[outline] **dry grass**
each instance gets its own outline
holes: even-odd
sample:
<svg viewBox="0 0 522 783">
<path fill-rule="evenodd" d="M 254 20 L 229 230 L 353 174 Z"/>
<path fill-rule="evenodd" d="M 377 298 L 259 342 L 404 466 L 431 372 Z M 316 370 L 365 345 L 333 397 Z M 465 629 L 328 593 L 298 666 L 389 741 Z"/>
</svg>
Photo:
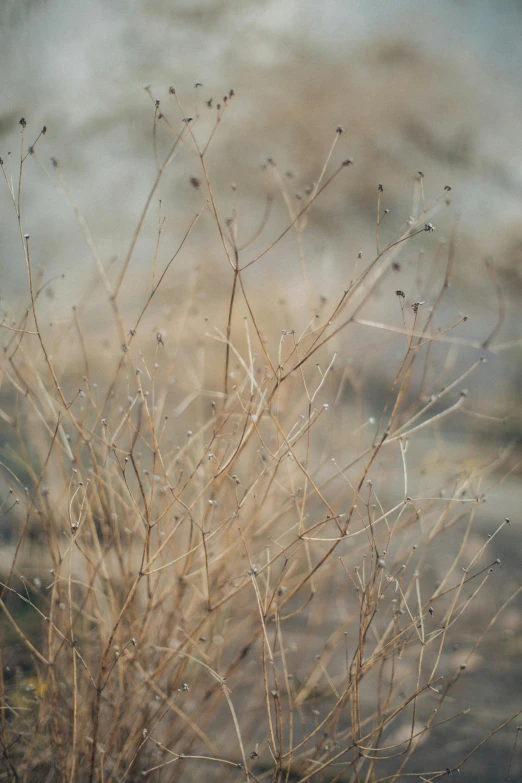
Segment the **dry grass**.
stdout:
<svg viewBox="0 0 522 783">
<path fill-rule="evenodd" d="M 16 324 L 4 319 L 2 423 L 6 445 L 2 461 L 4 551 L 2 557 L 2 778 L 11 781 L 133 781 L 146 774 L 153 780 L 337 781 L 434 780 L 465 764 L 490 736 L 469 734 L 466 747 L 455 760 L 441 751 L 438 769 L 423 768 L 423 754 L 440 726 L 465 720 L 458 698 L 468 665 L 495 619 L 520 591 L 472 630 L 472 644 L 457 667 L 450 651 L 473 605 L 480 604 L 497 569 L 491 543 L 506 523 L 470 554 L 473 521 L 489 486 L 509 471 L 510 450 L 480 461 L 470 445 L 465 459 L 452 466 L 445 433 L 462 410 L 473 413 L 466 390 L 482 358 L 455 374 L 451 350 L 465 316 L 439 327 L 437 316 L 451 277 L 454 242 L 449 242 L 444 272 L 433 271 L 429 257 L 416 266 L 416 291 L 426 288 L 427 305 L 393 285 L 404 248 L 432 234 L 432 215 L 446 206 L 447 192 L 427 204 L 422 176 L 416 186 L 413 214 L 391 239 L 381 239 L 385 213 L 378 189 L 375 257 L 368 263 L 354 254 L 349 283 L 334 304 L 318 300 L 306 273 L 306 226 L 315 201 L 342 176 L 350 176 L 351 160 L 336 163 L 342 130 L 338 128 L 323 171 L 302 199 L 296 201 L 275 162 L 268 162 L 267 209 L 252 240 L 240 243 L 240 218 L 221 219 L 207 168 L 208 148 L 233 96 L 212 107 L 213 125 L 203 139 L 197 112 L 190 122 L 172 90 L 167 114 L 155 103 L 153 143 L 157 175 L 126 257 L 112 267 L 103 263 L 57 163 L 50 174 L 79 219 L 97 271 L 93 285 L 78 293 L 80 305 L 54 314 L 52 327 L 41 316 L 47 283 L 38 279 L 31 260 L 32 242 L 22 221 L 25 166 L 40 147 L 27 148 L 23 122 L 20 165 L 1 164 L 19 226 L 29 285 L 30 305 Z M 166 171 L 180 150 L 199 161 L 202 206 L 174 252 L 163 253 L 161 218 L 147 286 L 125 297 L 129 267 Z M 179 279 L 177 305 L 165 310 L 174 263 L 193 238 L 201 218 L 212 221 L 222 268 L 211 276 L 206 266 L 189 283 Z M 287 292 L 248 274 L 291 235 L 297 240 L 303 283 Z M 380 353 L 357 338 L 361 324 L 379 339 L 392 335 L 397 353 L 391 354 L 392 382 L 378 393 L 380 409 L 369 418 L 367 400 L 380 373 Z M 387 326 L 379 317 L 381 290 L 391 290 L 400 320 Z M 279 201 L 287 207 L 287 228 L 270 238 L 270 210 Z M 202 333 L 198 293 L 210 288 Z M 276 319 L 284 316 L 299 325 L 282 330 Z M 166 133 L 171 133 L 171 149 L 161 158 Z M 108 337 L 103 354 L 98 346 L 101 328 Z M 303 301 L 287 303 L 298 290 Z"/>
</svg>

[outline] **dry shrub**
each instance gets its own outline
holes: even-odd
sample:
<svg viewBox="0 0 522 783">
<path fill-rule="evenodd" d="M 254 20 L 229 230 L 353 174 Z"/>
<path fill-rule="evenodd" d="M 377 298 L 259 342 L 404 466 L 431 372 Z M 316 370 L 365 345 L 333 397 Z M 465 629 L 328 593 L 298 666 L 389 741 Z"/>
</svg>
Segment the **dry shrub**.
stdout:
<svg viewBox="0 0 522 783">
<path fill-rule="evenodd" d="M 443 434 L 471 403 L 462 385 L 481 366 L 481 357 L 458 373 L 451 352 L 464 316 L 440 326 L 437 316 L 451 277 L 454 243 L 448 243 L 445 269 L 433 271 L 429 254 L 417 264 L 408 293 L 394 284 L 405 248 L 433 235 L 432 215 L 446 206 L 447 191 L 428 205 L 420 176 L 414 200 L 417 210 L 386 243 L 378 236 L 386 214 L 377 190 L 376 253 L 368 263 L 354 251 L 347 285 L 335 302 L 319 300 L 305 273 L 307 216 L 324 189 L 350 173 L 351 159 L 336 163 L 343 128 L 338 128 L 322 173 L 301 199 L 295 199 L 277 165 L 269 160 L 267 209 L 252 240 L 239 242 L 239 218 L 221 219 L 207 167 L 209 144 L 234 95 L 220 102 L 206 140 L 170 91 L 178 120 L 154 106 L 154 150 L 158 173 L 126 257 L 110 267 L 103 263 L 57 163 L 51 173 L 79 219 L 98 272 L 92 286 L 78 292 L 80 304 L 61 312 L 55 301 L 45 304 L 46 281 L 32 268 L 32 242 L 23 225 L 23 170 L 37 143 L 26 149 L 24 121 L 19 181 L 1 164 L 19 225 L 31 303 L 18 322 L 4 320 L 2 427 L 5 431 L 2 584 L 2 724 L 3 780 L 133 781 L 145 774 L 156 780 L 359 781 L 434 779 L 464 765 L 485 739 L 470 732 L 457 756 L 440 751 L 437 769 L 424 768 L 425 751 L 441 726 L 465 720 L 455 695 L 493 617 L 484 617 L 466 633 L 469 647 L 457 666 L 452 649 L 474 604 L 482 600 L 497 565 L 489 549 L 494 536 L 470 551 L 473 522 L 485 495 L 484 480 L 508 462 L 509 450 L 480 461 L 470 445 L 457 460 Z M 179 150 L 192 153 L 201 166 L 191 185 L 202 194 L 201 210 L 164 262 L 160 226 L 146 284 L 127 286 L 128 269 L 162 178 Z M 172 266 L 191 239 L 202 214 L 213 223 L 219 270 L 205 265 L 171 289 Z M 252 273 L 291 236 L 297 239 L 303 280 L 287 289 Z M 287 209 L 286 228 L 269 238 L 271 206 L 280 201 Z M 396 324 L 381 322 L 383 289 L 395 304 Z M 159 136 L 171 132 L 171 148 L 162 162 Z M 53 311 L 52 326 L 40 313 Z"/>
</svg>

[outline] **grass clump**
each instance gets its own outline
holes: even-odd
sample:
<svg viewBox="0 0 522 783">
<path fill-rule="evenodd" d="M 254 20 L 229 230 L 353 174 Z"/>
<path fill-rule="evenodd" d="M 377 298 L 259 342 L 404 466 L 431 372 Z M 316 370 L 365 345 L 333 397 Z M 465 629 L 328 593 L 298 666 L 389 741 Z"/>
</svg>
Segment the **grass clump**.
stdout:
<svg viewBox="0 0 522 783">
<path fill-rule="evenodd" d="M 343 128 L 339 128 L 318 180 L 296 199 L 273 160 L 265 167 L 270 183 L 264 217 L 249 242 L 239 241 L 239 216 L 222 220 L 207 163 L 212 140 L 234 96 L 207 105 L 213 119 L 185 113 L 171 87 L 168 109 L 154 103 L 153 141 L 156 176 L 125 257 L 111 266 L 104 263 L 56 160 L 48 172 L 78 218 L 95 265 L 95 281 L 77 294 L 81 303 L 44 322 L 46 280 L 33 269 L 33 245 L 23 220 L 23 174 L 30 159 L 39 161 L 40 137 L 27 148 L 25 120 L 17 176 L 2 162 L 27 270 L 29 305 L 17 322 L 4 319 L 2 427 L 6 444 L 2 461 L 3 500 L 1 721 L 3 780 L 134 781 L 146 775 L 155 780 L 335 781 L 434 780 L 467 764 L 485 740 L 466 727 L 466 708 L 459 705 L 468 665 L 497 615 L 482 618 L 489 583 L 499 566 L 491 549 L 496 532 L 472 551 L 469 544 L 477 513 L 485 497 L 484 481 L 508 463 L 509 451 L 477 459 L 471 441 L 457 453 L 448 436 L 454 420 L 471 405 L 462 384 L 481 366 L 481 355 L 457 372 L 453 350 L 464 315 L 437 326 L 453 265 L 453 241 L 442 274 L 420 261 L 410 292 L 402 291 L 392 276 L 401 273 L 403 249 L 433 233 L 432 215 L 446 206 L 448 188 L 427 206 L 422 175 L 416 185 L 415 210 L 396 235 L 383 242 L 382 185 L 378 189 L 376 251 L 369 264 L 355 251 L 347 283 L 334 302 L 318 298 L 306 271 L 306 229 L 317 198 L 350 172 L 351 158 L 334 163 Z M 179 152 L 201 165 L 191 184 L 201 195 L 201 208 L 164 262 L 161 219 L 144 289 L 129 282 L 129 270 L 162 184 Z M 296 237 L 303 281 L 288 288 L 251 274 L 292 235 Z M 202 216 L 211 227 L 223 268 L 176 274 L 176 266 L 194 240 Z M 384 376 L 378 350 L 358 341 L 361 330 L 396 340 Z M 450 722 L 465 729 L 453 753 L 437 747 L 441 733 Z M 285 228 L 270 237 L 271 210 L 280 201 L 288 211 Z M 399 318 L 395 325 L 382 312 L 383 290 Z M 452 651 L 456 641 L 465 645 L 458 664 Z M 465 625 L 477 605 L 481 623 Z M 367 398 L 379 399 L 380 408 L 368 411 Z M 201 294 L 206 295 L 207 316 L 201 316 Z M 277 318 L 297 324 L 282 330 Z M 161 159 L 166 133 L 171 147 Z"/>
</svg>

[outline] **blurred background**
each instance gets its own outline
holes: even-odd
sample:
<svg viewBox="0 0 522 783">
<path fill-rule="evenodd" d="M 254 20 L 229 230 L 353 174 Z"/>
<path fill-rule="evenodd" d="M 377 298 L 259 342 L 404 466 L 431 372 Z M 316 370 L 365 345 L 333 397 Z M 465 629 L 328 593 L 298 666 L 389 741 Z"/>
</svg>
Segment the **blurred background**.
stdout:
<svg viewBox="0 0 522 783">
<path fill-rule="evenodd" d="M 293 234 L 244 275 L 278 331 L 307 323 L 299 304 L 309 296 L 312 312 L 335 300 L 350 280 L 359 251 L 367 263 L 375 256 L 378 185 L 383 184 L 380 207 L 389 210 L 380 228 L 382 246 L 419 210 L 422 183 L 427 204 L 451 188 L 432 220 L 436 231 L 407 243 L 400 255 L 401 269 L 378 290 L 373 317 L 402 326 L 395 290 L 404 290 L 409 305 L 422 295 L 429 307 L 438 294 L 452 240 L 455 245 L 450 289 L 439 312 L 437 326 L 445 327 L 465 314 L 470 318 L 454 332 L 468 344 L 455 345 L 440 358 L 441 378 L 432 377 L 434 388 L 463 371 L 483 354 L 489 361 L 469 382 L 470 406 L 484 418 L 459 416 L 445 434 L 457 454 L 462 439 L 472 439 L 479 450 L 510 445 L 520 452 L 522 364 L 522 101 L 522 2 L 518 0 L 373 0 L 265 0 L 112 0 L 4 0 L 0 12 L 0 156 L 17 171 L 21 116 L 27 118 L 26 138 L 29 145 L 44 124 L 48 130 L 24 170 L 23 227 L 31 236 L 33 262 L 42 280 L 58 275 L 40 306 L 50 320 L 65 317 L 94 273 L 92 259 L 71 207 L 64 199 L 50 159 L 58 158 L 61 172 L 91 232 L 103 264 L 117 276 L 156 174 L 153 147 L 154 100 L 178 126 L 181 116 L 168 91 L 174 85 L 186 115 L 196 117 L 203 137 L 213 125 L 217 105 L 232 88 L 235 93 L 213 140 L 207 163 L 222 218 L 237 214 L 241 236 L 248 237 L 260 223 L 268 191 L 274 191 L 274 205 L 260 250 L 288 224 L 288 212 L 265 161 L 274 160 L 292 198 L 305 195 L 318 179 L 340 124 L 345 132 L 339 137 L 328 172 L 349 156 L 355 161 L 317 201 L 310 212 L 303 263 Z M 198 159 L 184 149 L 166 174 L 148 217 L 121 292 L 132 310 L 149 275 L 161 215 L 165 217 L 162 242 L 167 260 L 206 198 L 190 179 L 202 176 Z M 162 300 L 164 308 L 181 303 L 189 277 L 202 308 L 194 313 L 201 336 L 206 316 L 225 329 L 231 277 L 210 213 L 197 226 L 197 242 L 189 243 L 170 272 Z M 7 187 L 0 187 L 0 268 L 3 317 L 17 317 L 27 304 L 27 281 L 16 220 Z M 365 414 L 378 414 L 404 348 L 386 334 L 360 328 L 350 347 L 352 355 L 372 349 Z M 521 619 L 513 610 L 498 637 L 507 655 L 494 683 L 479 666 L 476 699 L 502 717 L 505 701 L 515 702 Z M 514 478 L 495 494 L 482 523 L 519 515 L 520 490 Z M 103 353 L 113 349 L 102 326 L 111 309 L 97 299 L 89 305 L 92 345 Z M 428 257 L 439 287 L 426 291 L 415 277 L 420 257 Z M 511 591 L 519 570 L 516 547 L 504 546 Z M 163 158 L 173 140 L 158 133 L 159 158 Z M 274 284 L 284 295 L 271 299 Z"/>
<path fill-rule="evenodd" d="M 328 170 L 350 155 L 356 163 L 316 203 L 310 214 L 305 263 L 310 288 L 328 299 L 345 286 L 359 250 L 368 262 L 374 255 L 378 182 L 384 185 L 380 209 L 390 209 L 381 226 L 381 245 L 401 228 L 413 210 L 414 183 L 421 170 L 427 204 L 451 186 L 451 209 L 432 218 L 438 232 L 405 247 L 406 265 L 390 284 L 415 301 L 412 269 L 419 253 L 431 252 L 440 271 L 448 260 L 444 245 L 454 229 L 457 240 L 450 293 L 445 302 L 446 325 L 464 312 L 470 319 L 457 333 L 481 346 L 497 330 L 487 346 L 489 363 L 473 386 L 494 415 L 509 418 L 501 439 L 519 436 L 522 424 L 518 395 L 522 374 L 519 309 L 522 290 L 522 105 L 519 99 L 522 83 L 521 2 L 449 0 L 436 4 L 422 1 L 364 2 L 333 0 L 317 3 L 292 1 L 138 0 L 127 2 L 5 0 L 0 11 L 0 62 L 4 76 L 0 86 L 0 156 L 19 155 L 19 117 L 26 117 L 28 145 L 45 123 L 49 130 L 26 169 L 23 205 L 25 231 L 32 233 L 33 263 L 46 275 L 65 274 L 65 279 L 47 294 L 70 302 L 94 270 L 89 252 L 73 213 L 59 191 L 49 161 L 53 155 L 88 225 L 103 263 L 120 267 L 155 175 L 152 139 L 153 99 L 179 124 L 179 112 L 167 90 L 174 85 L 186 113 L 199 116 L 203 136 L 215 117 L 215 106 L 231 88 L 237 94 L 212 143 L 207 162 L 223 218 L 236 209 L 243 238 L 257 227 L 264 209 L 268 181 L 260 166 L 269 158 L 274 159 L 291 195 L 303 195 L 319 176 L 339 124 L 345 129 Z M 205 199 L 190 183 L 191 176 L 201 177 L 199 161 L 184 150 L 164 179 L 158 197 L 163 199 L 165 246 L 174 248 Z M 7 188 L 0 190 L 0 219 L 4 312 L 26 294 L 26 274 Z M 205 266 L 213 286 L 229 286 L 228 270 L 209 214 L 200 223 L 196 252 L 189 246 L 176 262 L 178 270 Z M 295 238 L 291 235 L 250 272 L 268 281 L 276 273 L 298 300 L 304 279 Z M 155 246 L 159 216 L 156 198 L 126 279 L 127 295 L 139 289 Z M 277 188 L 267 242 L 289 221 Z M 381 312 L 399 314 L 396 301 L 385 296 Z M 172 139 L 158 133 L 159 156 L 164 155 Z M 473 360 L 473 352 L 465 349 L 454 362 Z M 494 275 L 486 271 L 486 258 L 491 262 Z"/>
</svg>

